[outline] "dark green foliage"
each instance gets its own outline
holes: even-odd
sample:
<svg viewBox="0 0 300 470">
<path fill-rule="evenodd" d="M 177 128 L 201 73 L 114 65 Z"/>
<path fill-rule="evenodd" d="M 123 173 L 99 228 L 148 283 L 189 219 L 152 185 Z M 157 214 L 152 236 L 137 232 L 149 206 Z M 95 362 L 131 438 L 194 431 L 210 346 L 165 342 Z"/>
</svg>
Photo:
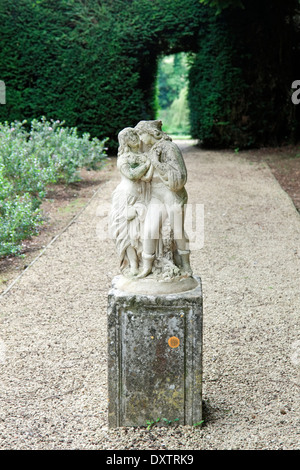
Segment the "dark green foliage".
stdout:
<svg viewBox="0 0 300 470">
<path fill-rule="evenodd" d="M 243 8 L 230 8 L 230 4 L 239 4 L 234 0 L 210 0 L 208 4 L 224 10 L 217 16 L 215 9 L 196 0 L 0 0 L 0 79 L 6 83 L 6 105 L 0 105 L 0 122 L 45 117 L 62 120 L 70 127 L 77 127 L 80 133 L 87 132 L 101 139 L 108 136 L 111 151 L 116 149 L 118 132 L 126 126 L 134 125 L 141 119 L 153 119 L 156 115 L 156 79 L 158 58 L 164 55 L 180 52 L 196 52 L 191 72 L 190 100 L 193 135 L 212 146 L 246 146 L 288 141 L 294 135 L 299 136 L 298 116 L 295 120 L 296 111 L 290 100 L 290 88 L 293 80 L 299 79 L 298 38 L 293 28 L 293 13 L 298 5 L 298 0 L 243 0 Z"/>
<path fill-rule="evenodd" d="M 104 0 L 81 1 L 77 0 L 35 0 L 0 0 L 1 47 L 0 58 L 0 78 L 6 82 L 7 104 L 0 107 L 0 121 L 37 118 L 44 115 L 48 118 L 64 120 L 68 126 L 74 126 L 99 138 L 110 137 L 110 147 L 115 143 L 117 133 L 125 126 L 135 125 L 138 120 L 155 118 L 157 60 L 160 53 L 193 48 L 198 31 L 202 7 L 197 0 Z"/>
<path fill-rule="evenodd" d="M 215 9 L 216 13 L 218 14 L 223 10 L 227 8 L 234 7 L 244 8 L 243 1 L 241 0 L 200 0 L 201 4 L 207 5 Z"/>
<path fill-rule="evenodd" d="M 190 77 L 191 84 L 189 97 L 191 112 L 192 135 L 201 139 L 205 146 L 234 147 L 244 148 L 256 146 L 275 145 L 298 140 L 300 135 L 299 118 L 296 114 L 296 107 L 290 102 L 291 84 L 295 78 L 300 76 L 298 43 L 299 37 L 293 18 L 299 1 L 283 2 L 279 0 L 243 0 L 244 9 L 236 8 L 225 10 L 219 15 L 208 18 L 205 32 L 199 37 L 199 51 L 191 68 Z"/>
<path fill-rule="evenodd" d="M 226 14 L 229 28 L 235 35 L 235 48 L 238 53 L 238 59 L 243 75 L 243 79 L 246 85 L 235 105 L 236 113 L 235 122 L 237 122 L 241 130 L 238 139 L 244 145 L 252 144 L 257 146 L 276 145 L 297 140 L 299 136 L 299 122 L 296 118 L 296 108 L 291 101 L 291 85 L 295 78 L 300 76 L 299 45 L 299 33 L 294 21 L 294 15 L 299 4 L 298 0 L 290 0 L 286 2 L 279 0 L 244 0 L 245 8 L 230 15 Z"/>
<path fill-rule="evenodd" d="M 237 131 L 234 119 L 234 104 L 239 98 L 245 85 L 243 81 L 241 69 L 234 65 L 234 51 L 231 37 L 228 32 L 227 27 L 222 18 L 213 16 L 207 18 L 206 29 L 199 41 L 199 52 L 194 58 L 190 72 L 190 85 L 189 94 L 191 129 L 192 136 L 201 140 L 207 146 L 217 146 L 226 147 L 233 144 Z"/>
</svg>

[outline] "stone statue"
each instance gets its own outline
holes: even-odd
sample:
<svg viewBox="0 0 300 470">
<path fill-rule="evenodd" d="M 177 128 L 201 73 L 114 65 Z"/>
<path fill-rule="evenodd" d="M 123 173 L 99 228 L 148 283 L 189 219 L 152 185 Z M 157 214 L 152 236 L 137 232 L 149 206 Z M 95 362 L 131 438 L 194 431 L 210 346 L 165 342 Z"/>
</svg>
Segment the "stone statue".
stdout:
<svg viewBox="0 0 300 470">
<path fill-rule="evenodd" d="M 168 135 L 162 131 L 162 121 L 153 121 L 141 121 L 133 128 L 126 128 L 121 131 L 118 136 L 119 143 L 117 165 L 121 175 L 121 181 L 115 190 L 112 197 L 112 209 L 110 215 L 110 223 L 111 235 L 115 242 L 120 261 L 120 268 L 123 278 L 127 279 L 131 287 L 139 285 L 153 285 L 157 287 L 157 283 L 169 283 L 180 282 L 180 287 L 192 285 L 187 290 L 195 285 L 186 281 L 193 278 L 190 263 L 189 241 L 184 229 L 184 212 L 188 197 L 184 186 L 187 179 L 187 172 L 181 151 Z"/>
<path fill-rule="evenodd" d="M 141 234 L 143 231 L 143 221 L 145 217 L 146 210 L 146 206 L 150 196 L 150 189 L 146 182 L 151 181 L 152 173 L 151 162 L 146 156 L 139 151 L 140 143 L 138 133 L 132 128 L 126 128 L 119 133 L 119 144 L 117 166 L 121 174 L 121 182 L 114 191 L 112 199 L 112 208 L 110 216 L 110 224 L 112 237 L 114 238 L 120 260 L 121 271 L 128 267 L 130 268 L 130 273 L 134 275 L 138 274 L 139 259 L 141 251 Z"/>
</svg>

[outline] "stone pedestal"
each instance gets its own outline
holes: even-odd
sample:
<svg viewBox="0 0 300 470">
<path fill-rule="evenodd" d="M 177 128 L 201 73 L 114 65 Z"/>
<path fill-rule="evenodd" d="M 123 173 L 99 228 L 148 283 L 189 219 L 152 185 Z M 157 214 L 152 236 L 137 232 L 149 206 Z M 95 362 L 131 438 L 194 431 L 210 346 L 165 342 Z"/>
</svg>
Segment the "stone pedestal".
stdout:
<svg viewBox="0 0 300 470">
<path fill-rule="evenodd" d="M 148 295 L 132 293 L 121 290 L 117 287 L 120 283 L 120 275 L 113 280 L 108 299 L 108 386 L 109 402 L 108 419 L 110 427 L 129 426 L 146 426 L 147 421 L 160 419 L 160 423 L 164 423 L 164 419 L 184 425 L 192 425 L 202 420 L 202 291 L 200 278 L 194 276 L 196 288 L 188 291 L 174 294 Z"/>
</svg>

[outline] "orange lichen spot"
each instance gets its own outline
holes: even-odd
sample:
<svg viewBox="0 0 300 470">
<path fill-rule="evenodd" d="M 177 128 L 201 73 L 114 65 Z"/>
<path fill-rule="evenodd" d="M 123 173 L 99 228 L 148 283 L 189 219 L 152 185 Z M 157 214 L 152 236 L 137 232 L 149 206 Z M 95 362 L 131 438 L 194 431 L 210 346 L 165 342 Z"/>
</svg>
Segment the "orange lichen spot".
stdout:
<svg viewBox="0 0 300 470">
<path fill-rule="evenodd" d="M 178 338 L 174 336 L 173 336 L 171 337 L 170 337 L 168 341 L 168 345 L 172 348 L 177 348 L 179 346 L 180 342 L 179 338 Z"/>
</svg>

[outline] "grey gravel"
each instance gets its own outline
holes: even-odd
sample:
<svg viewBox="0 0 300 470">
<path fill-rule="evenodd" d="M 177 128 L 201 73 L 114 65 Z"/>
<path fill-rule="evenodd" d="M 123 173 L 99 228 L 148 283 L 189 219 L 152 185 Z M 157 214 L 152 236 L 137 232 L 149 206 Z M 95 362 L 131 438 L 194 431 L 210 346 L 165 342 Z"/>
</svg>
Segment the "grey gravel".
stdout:
<svg viewBox="0 0 300 470">
<path fill-rule="evenodd" d="M 187 426 L 154 427 L 149 431 L 146 427 L 109 429 L 107 422 L 107 352 L 106 317 L 107 295 L 112 278 L 118 273 L 118 262 L 114 246 L 110 239 L 98 239 L 104 230 L 112 192 L 120 179 L 114 164 L 107 169 L 111 177 L 97 192 L 85 209 L 27 270 L 1 299 L 0 360 L 0 449 L 123 449 L 173 450 L 222 449 L 299 449 L 300 435 L 299 399 L 300 347 L 299 324 L 300 218 L 291 200 L 275 180 L 267 166 L 247 161 L 233 152 L 209 152 L 185 144 L 184 154 L 189 176 L 187 187 L 190 202 L 204 204 L 205 224 L 205 241 L 202 249 L 193 251 L 191 261 L 195 274 L 201 276 L 204 295 L 204 364 L 203 385 L 205 424 L 202 428 Z"/>
</svg>

